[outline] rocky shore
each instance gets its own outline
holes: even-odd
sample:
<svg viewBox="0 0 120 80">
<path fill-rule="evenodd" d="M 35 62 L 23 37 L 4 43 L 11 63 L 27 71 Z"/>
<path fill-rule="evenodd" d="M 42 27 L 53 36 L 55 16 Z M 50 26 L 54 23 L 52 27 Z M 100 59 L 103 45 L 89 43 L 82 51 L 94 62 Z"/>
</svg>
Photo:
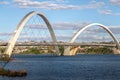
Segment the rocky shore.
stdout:
<svg viewBox="0 0 120 80">
<path fill-rule="evenodd" d="M 16 71 L 14 70 L 4 69 L 4 67 L 0 66 L 0 76 L 4 76 L 13 77 L 22 77 L 27 75 L 27 74 L 26 70 L 22 70 Z M 14 59 L 11 59 L 8 55 L 4 54 L 6 55 L 2 55 L 4 56 L 0 58 L 0 61 L 4 61 L 8 62 Z"/>
<path fill-rule="evenodd" d="M 26 70 L 18 70 L 20 71 L 10 70 L 5 69 L 2 67 L 0 67 L 0 76 L 4 76 L 13 77 L 22 77 L 27 75 L 27 74 Z"/>
</svg>

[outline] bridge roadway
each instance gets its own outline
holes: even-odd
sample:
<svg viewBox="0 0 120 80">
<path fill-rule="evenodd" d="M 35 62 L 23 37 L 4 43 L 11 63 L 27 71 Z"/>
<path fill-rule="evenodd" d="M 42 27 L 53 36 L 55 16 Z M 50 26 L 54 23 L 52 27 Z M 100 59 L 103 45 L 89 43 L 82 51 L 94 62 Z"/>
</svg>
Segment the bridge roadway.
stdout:
<svg viewBox="0 0 120 80">
<path fill-rule="evenodd" d="M 16 43 L 15 46 L 101 46 L 112 47 L 116 47 L 116 44 L 100 43 L 54 43 L 50 42 L 46 43 L 28 43 L 22 42 L 24 43 Z M 7 43 L 0 43 L 0 46 L 7 46 L 9 44 Z"/>
</svg>

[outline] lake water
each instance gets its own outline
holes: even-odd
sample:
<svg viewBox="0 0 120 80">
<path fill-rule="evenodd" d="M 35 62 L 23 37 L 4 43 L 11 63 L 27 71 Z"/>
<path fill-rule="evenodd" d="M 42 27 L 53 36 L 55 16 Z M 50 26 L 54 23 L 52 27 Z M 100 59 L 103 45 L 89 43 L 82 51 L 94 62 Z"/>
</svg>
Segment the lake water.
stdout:
<svg viewBox="0 0 120 80">
<path fill-rule="evenodd" d="M 6 77 L 0 76 L 0 80 L 120 80 L 120 55 L 115 55 L 111 54 L 107 55 L 93 54 L 94 55 L 86 54 L 80 54 L 82 55 L 77 55 L 70 57 L 60 56 L 42 55 L 13 55 L 12 57 L 16 59 L 7 64 L 5 68 L 8 69 L 15 70 L 19 70 L 24 69 L 27 71 L 28 75 L 25 77 Z M 2 62 L 0 62 L 1 64 L 2 66 Z"/>
</svg>

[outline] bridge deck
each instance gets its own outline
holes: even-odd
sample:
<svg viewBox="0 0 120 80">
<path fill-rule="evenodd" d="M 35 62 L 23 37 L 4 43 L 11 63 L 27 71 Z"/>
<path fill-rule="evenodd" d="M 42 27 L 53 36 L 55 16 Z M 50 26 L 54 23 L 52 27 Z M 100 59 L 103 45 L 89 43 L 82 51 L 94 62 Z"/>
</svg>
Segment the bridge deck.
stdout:
<svg viewBox="0 0 120 80">
<path fill-rule="evenodd" d="M 102 46 L 115 47 L 117 45 L 115 44 L 105 44 L 101 43 L 103 44 L 99 43 L 16 43 L 15 46 Z M 7 43 L 0 43 L 0 46 L 7 46 L 9 44 Z"/>
</svg>

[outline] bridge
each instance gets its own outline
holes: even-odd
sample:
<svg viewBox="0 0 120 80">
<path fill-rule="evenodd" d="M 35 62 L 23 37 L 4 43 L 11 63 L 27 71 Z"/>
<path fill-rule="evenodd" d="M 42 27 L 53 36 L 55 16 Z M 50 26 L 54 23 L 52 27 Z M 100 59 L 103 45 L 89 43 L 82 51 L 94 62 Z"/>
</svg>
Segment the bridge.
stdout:
<svg viewBox="0 0 120 80">
<path fill-rule="evenodd" d="M 21 20 L 21 21 L 18 25 L 11 37 L 9 41 L 7 42 L 9 43 L 6 43 L 0 44 L 0 46 L 7 46 L 6 50 L 5 50 L 4 54 L 9 56 L 10 57 L 12 53 L 14 46 L 41 46 L 39 45 L 44 46 L 55 46 L 55 49 L 57 54 L 62 54 L 60 53 L 59 52 L 59 47 L 57 46 L 61 46 L 60 45 L 65 47 L 64 50 L 63 56 L 64 54 L 64 56 L 68 56 L 75 55 L 76 52 L 80 45 L 81 46 L 100 46 L 115 47 L 116 49 L 116 53 L 119 54 L 120 54 L 120 46 L 119 41 L 109 28 L 104 25 L 97 23 L 93 23 L 86 26 L 81 29 L 78 30 L 67 43 L 61 43 L 57 42 L 56 36 L 54 30 L 52 26 L 48 20 L 42 13 L 33 11 L 29 13 Z M 52 42 L 48 43 L 31 43 L 33 44 L 25 43 L 17 43 L 17 40 L 26 24 L 29 20 L 29 19 L 33 17 L 35 15 L 37 15 L 42 18 L 46 25 L 47 25 L 47 29 L 49 30 L 50 35 L 52 39 Z M 114 44 L 108 44 L 92 43 L 76 43 L 74 42 L 80 34 L 88 28 L 93 27 L 91 26 L 95 26 L 100 27 L 106 31 L 111 37 L 114 41 Z M 72 49 L 71 50 L 71 46 L 79 46 L 77 47 L 76 47 Z M 4 55 L 3 56 L 4 58 Z"/>
<path fill-rule="evenodd" d="M 32 43 L 20 42 L 21 43 L 16 43 L 15 46 L 101 46 L 112 47 L 116 47 L 116 44 L 107 44 L 103 43 L 105 44 L 101 43 L 66 43 L 68 42 L 64 43 L 56 43 L 50 42 L 52 43 L 48 42 L 50 43 L 39 43 L 35 42 L 37 43 Z M 9 44 L 7 43 L 0 43 L 0 46 L 7 46 Z"/>
</svg>

